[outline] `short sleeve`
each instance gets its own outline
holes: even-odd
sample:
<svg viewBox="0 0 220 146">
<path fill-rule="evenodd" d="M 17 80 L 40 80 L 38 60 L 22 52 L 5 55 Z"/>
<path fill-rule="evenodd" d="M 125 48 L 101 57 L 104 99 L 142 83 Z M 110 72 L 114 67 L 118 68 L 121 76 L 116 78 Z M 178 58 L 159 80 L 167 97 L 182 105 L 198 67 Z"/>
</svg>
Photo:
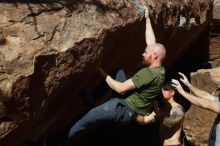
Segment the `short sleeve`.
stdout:
<svg viewBox="0 0 220 146">
<path fill-rule="evenodd" d="M 142 69 L 135 74 L 131 79 L 135 85 L 137 87 L 135 88 L 140 88 L 145 85 L 149 84 L 154 78 L 154 77 L 151 70 L 149 68 L 146 68 Z"/>
</svg>

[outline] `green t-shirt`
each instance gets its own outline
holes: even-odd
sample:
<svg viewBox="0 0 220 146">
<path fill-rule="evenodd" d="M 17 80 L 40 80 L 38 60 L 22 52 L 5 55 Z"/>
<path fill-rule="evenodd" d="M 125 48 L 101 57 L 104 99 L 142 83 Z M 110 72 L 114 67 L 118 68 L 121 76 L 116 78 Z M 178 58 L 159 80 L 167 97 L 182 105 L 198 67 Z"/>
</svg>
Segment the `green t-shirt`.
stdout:
<svg viewBox="0 0 220 146">
<path fill-rule="evenodd" d="M 164 67 L 158 67 L 154 68 L 143 68 L 136 73 L 131 79 L 135 85 L 136 87 L 136 89 L 131 95 L 126 98 L 126 101 L 130 108 L 132 109 L 137 113 L 143 115 L 149 115 L 151 111 L 152 113 L 153 104 L 154 100 L 155 100 L 157 95 L 160 93 L 161 87 L 164 81 L 165 75 L 165 71 Z"/>
</svg>

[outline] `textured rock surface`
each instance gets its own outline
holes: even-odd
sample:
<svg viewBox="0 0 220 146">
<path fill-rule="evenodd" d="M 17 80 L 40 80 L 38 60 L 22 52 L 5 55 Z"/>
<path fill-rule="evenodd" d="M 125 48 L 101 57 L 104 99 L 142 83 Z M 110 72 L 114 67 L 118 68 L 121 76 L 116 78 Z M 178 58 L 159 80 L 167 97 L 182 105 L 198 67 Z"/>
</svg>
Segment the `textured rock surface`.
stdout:
<svg viewBox="0 0 220 146">
<path fill-rule="evenodd" d="M 210 59 L 211 60 L 219 59 L 220 57 L 220 2 L 219 0 L 215 0 L 214 2 L 213 11 L 213 20 L 211 24 L 210 25 L 210 46 L 209 51 L 210 49 L 209 53 Z"/>
<path fill-rule="evenodd" d="M 187 136 L 187 139 L 194 144 L 199 146 L 206 145 L 208 140 L 210 130 L 213 124 L 214 120 L 217 114 L 213 112 L 205 109 L 200 108 L 196 106 L 192 105 L 189 111 L 187 112 L 184 123 L 184 130 Z M 209 93 L 213 92 L 216 88 L 220 86 L 220 67 L 216 67 L 218 68 L 208 69 L 204 69 L 198 70 L 198 71 L 191 74 L 191 80 L 192 84 L 199 88 L 209 92 Z"/>
<path fill-rule="evenodd" d="M 211 43 L 209 50 L 210 58 L 211 60 L 215 60 L 220 58 L 220 33 L 217 35 L 210 35 L 210 45 Z M 219 24 L 220 26 L 220 23 Z"/>
<path fill-rule="evenodd" d="M 145 27 L 144 22 L 143 13 L 139 5 L 141 2 L 137 0 L 99 0 L 77 1 L 18 1 L 6 1 L 0 3 L 0 91 L 0 98 L 1 102 L 0 107 L 0 131 L 1 145 L 20 146 L 25 140 L 30 139 L 34 140 L 49 137 L 64 127 L 83 110 L 87 108 L 83 106 L 82 100 L 78 94 L 81 89 L 93 90 L 101 79 L 97 71 L 98 66 L 101 65 L 108 71 L 117 68 L 124 68 L 128 76 L 132 74 L 141 64 L 142 60 L 141 55 L 145 47 L 144 34 Z M 199 0 L 187 3 L 184 1 L 163 1 L 150 0 L 141 3 L 150 5 L 150 14 L 158 41 L 164 43 L 168 51 L 166 66 L 170 68 L 205 31 L 211 15 L 210 8 L 210 1 L 206 0 Z"/>
<path fill-rule="evenodd" d="M 213 18 L 216 19 L 220 19 L 220 0 L 214 0 L 214 4 L 213 13 Z"/>
</svg>

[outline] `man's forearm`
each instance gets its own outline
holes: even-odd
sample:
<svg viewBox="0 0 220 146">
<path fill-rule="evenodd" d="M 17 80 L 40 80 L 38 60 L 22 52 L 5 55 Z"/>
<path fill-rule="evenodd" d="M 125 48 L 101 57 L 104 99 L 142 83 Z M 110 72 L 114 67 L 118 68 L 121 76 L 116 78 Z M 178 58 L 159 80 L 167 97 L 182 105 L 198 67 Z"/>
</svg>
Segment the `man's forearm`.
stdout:
<svg viewBox="0 0 220 146">
<path fill-rule="evenodd" d="M 122 83 L 117 81 L 113 79 L 108 75 L 106 78 L 106 81 L 109 86 L 115 91 L 120 94 L 122 94 L 126 92 L 127 91 L 132 90 L 136 88 L 132 80 L 130 79 L 129 79 Z"/>
<path fill-rule="evenodd" d="M 181 93 L 181 94 L 192 103 L 200 107 L 211 110 L 212 111 L 219 113 L 220 111 L 218 110 L 220 110 L 217 102 L 216 102 L 209 100 L 201 98 L 197 98 L 197 97 L 186 92 L 185 92 Z"/>
<path fill-rule="evenodd" d="M 206 99 L 214 101 L 215 100 L 212 95 L 205 91 L 199 89 L 191 84 L 189 84 L 188 87 L 196 96 Z"/>
<path fill-rule="evenodd" d="M 135 117 L 134 118 L 137 123 L 141 125 L 144 125 L 152 123 L 156 121 L 155 115 L 156 117 L 156 115 L 153 111 L 150 115 L 146 116 L 138 115 Z"/>
<path fill-rule="evenodd" d="M 123 84 L 113 79 L 112 78 L 112 77 L 108 75 L 106 78 L 106 81 L 107 83 L 112 89 L 118 93 L 122 94 L 123 92 L 121 88 L 122 85 L 120 84 Z"/>
<path fill-rule="evenodd" d="M 200 98 L 196 96 L 192 95 L 191 94 L 184 91 L 184 92 L 181 93 L 184 97 L 192 103 L 203 108 L 206 108 L 207 104 L 206 105 L 205 99 Z"/>
<path fill-rule="evenodd" d="M 156 39 L 155 36 L 151 23 L 149 16 L 146 18 L 146 27 L 145 36 L 147 45 L 148 45 L 156 43 Z"/>
</svg>

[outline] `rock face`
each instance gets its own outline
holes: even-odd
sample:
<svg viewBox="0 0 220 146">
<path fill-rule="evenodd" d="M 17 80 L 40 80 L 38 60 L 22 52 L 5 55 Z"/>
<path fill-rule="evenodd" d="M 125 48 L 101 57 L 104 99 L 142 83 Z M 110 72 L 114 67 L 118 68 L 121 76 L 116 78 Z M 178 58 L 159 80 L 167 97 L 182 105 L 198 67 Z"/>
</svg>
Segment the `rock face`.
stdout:
<svg viewBox="0 0 220 146">
<path fill-rule="evenodd" d="M 210 65 L 212 69 L 201 69 L 195 72 L 191 73 L 191 81 L 193 85 L 197 87 L 210 93 L 214 91 L 219 85 L 220 87 L 220 59 L 219 61 L 220 55 L 220 30 L 219 32 L 220 24 L 220 16 L 219 18 L 220 11 L 219 13 L 220 7 L 220 1 L 218 0 L 214 0 L 213 11 L 213 20 L 210 26 L 209 39 L 210 39 L 209 50 L 209 55 Z M 208 145 L 208 140 L 210 131 L 216 116 L 216 113 L 213 112 L 205 109 L 200 108 L 196 106 L 192 105 L 188 112 L 187 111 L 184 123 L 184 130 L 186 134 L 187 138 L 191 143 L 195 145 L 206 146 Z"/>
<path fill-rule="evenodd" d="M 128 76 L 135 72 L 142 63 L 141 55 L 145 48 L 145 43 L 144 36 L 145 26 L 143 12 L 141 5 L 149 5 L 151 18 L 158 42 L 162 43 L 166 46 L 168 53 L 167 60 L 165 65 L 170 68 L 190 47 L 207 29 L 207 25 L 211 18 L 210 0 L 199 0 L 191 2 L 181 1 L 162 1 L 150 0 L 146 1 L 132 0 L 110 0 L 60 1 L 56 0 L 40 1 L 29 1 L 18 0 L 14 1 L 6 1 L 0 3 L 0 67 L 0 145 L 20 146 L 27 140 L 34 140 L 43 139 L 55 134 L 67 125 L 79 114 L 86 108 L 82 102 L 79 91 L 84 89 L 91 91 L 97 86 L 101 79 L 97 71 L 99 65 L 103 66 L 105 70 L 110 71 L 116 68 L 124 68 Z M 202 50 L 200 56 L 205 55 Z"/>
<path fill-rule="evenodd" d="M 213 112 L 205 109 L 200 108 L 196 106 L 192 105 L 189 111 L 187 112 L 184 123 L 184 130 L 187 136 L 187 139 L 191 142 L 196 145 L 207 145 L 207 142 L 209 137 L 209 133 L 213 124 L 214 120 L 217 114 Z M 218 68 L 208 69 L 204 69 L 198 70 L 198 71 L 191 74 L 191 80 L 192 84 L 200 89 L 207 91 L 211 94 L 216 88 L 220 86 L 220 67 L 216 67 Z"/>
<path fill-rule="evenodd" d="M 220 19 L 220 0 L 214 0 L 214 4 L 213 7 L 214 5 L 213 12 L 213 18 L 216 19 Z"/>
</svg>

